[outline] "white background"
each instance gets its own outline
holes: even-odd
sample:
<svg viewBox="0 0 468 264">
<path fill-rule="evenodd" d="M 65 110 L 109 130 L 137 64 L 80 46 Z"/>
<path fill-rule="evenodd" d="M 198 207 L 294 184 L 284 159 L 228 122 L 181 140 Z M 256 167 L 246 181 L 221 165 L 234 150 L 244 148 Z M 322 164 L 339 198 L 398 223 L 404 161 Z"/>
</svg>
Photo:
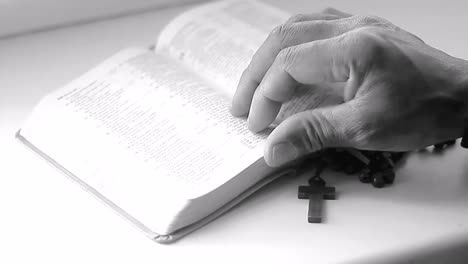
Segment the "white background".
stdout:
<svg viewBox="0 0 468 264">
<path fill-rule="evenodd" d="M 156 10 L 162 8 L 172 7 L 192 2 L 201 2 L 201 0 L 78 0 L 0 0 L 0 37 L 8 36 L 40 30 L 54 28 L 59 26 L 96 21 L 112 17 Z"/>
</svg>

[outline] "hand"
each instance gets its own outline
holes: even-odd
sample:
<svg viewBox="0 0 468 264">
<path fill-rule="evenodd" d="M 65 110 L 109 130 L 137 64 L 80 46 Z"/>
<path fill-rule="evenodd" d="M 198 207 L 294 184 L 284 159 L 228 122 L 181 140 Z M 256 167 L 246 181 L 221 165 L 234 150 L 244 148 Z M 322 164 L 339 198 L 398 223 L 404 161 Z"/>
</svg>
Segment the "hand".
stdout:
<svg viewBox="0 0 468 264">
<path fill-rule="evenodd" d="M 272 32 L 256 53 L 242 76 L 232 103 L 231 113 L 236 116 L 248 115 L 248 128 L 255 132 L 265 129 L 274 121 L 282 105 L 292 98 L 298 85 L 332 82 L 346 82 L 343 91 L 344 104 L 314 109 L 295 114 L 278 125 L 268 138 L 265 149 L 265 161 L 271 166 L 278 166 L 312 152 L 329 147 L 350 147 L 369 150 L 404 151 L 418 149 L 443 141 L 462 137 L 464 124 L 468 122 L 468 66 L 465 61 L 450 56 L 426 44 L 417 37 L 378 17 L 354 16 L 335 10 L 330 9 L 318 14 L 295 16 Z"/>
</svg>

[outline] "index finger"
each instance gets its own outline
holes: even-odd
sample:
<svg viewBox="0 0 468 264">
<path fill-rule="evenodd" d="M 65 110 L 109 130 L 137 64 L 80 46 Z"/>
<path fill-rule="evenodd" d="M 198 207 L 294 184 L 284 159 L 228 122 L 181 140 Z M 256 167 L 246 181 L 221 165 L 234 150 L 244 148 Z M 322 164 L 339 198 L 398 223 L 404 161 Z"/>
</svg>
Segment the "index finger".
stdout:
<svg viewBox="0 0 468 264">
<path fill-rule="evenodd" d="M 313 24 L 313 21 L 321 21 L 334 20 L 342 18 L 336 15 L 324 14 L 310 14 L 308 15 L 298 15 L 291 18 L 284 24 L 274 29 L 270 34 L 267 39 L 257 51 L 253 57 L 247 68 L 243 73 L 241 77 L 235 94 L 232 101 L 231 113 L 236 116 L 247 115 L 254 92 L 274 60 L 276 56 L 282 49 L 304 43 L 319 39 L 327 38 L 331 37 L 331 25 L 318 22 Z"/>
<path fill-rule="evenodd" d="M 260 48 L 256 52 L 247 68 L 241 76 L 238 87 L 232 101 L 231 113 L 236 116 L 240 116 L 248 114 L 255 91 L 274 61 L 279 52 L 287 48 L 309 42 L 332 38 L 340 35 L 362 26 L 361 21 L 352 17 L 332 20 L 311 21 L 288 24 L 284 24 L 274 30 Z"/>
<path fill-rule="evenodd" d="M 324 82 L 344 82 L 349 80 L 351 69 L 349 65 L 350 60 L 347 56 L 349 52 L 343 45 L 344 35 L 334 38 L 306 43 L 283 50 L 279 54 L 263 79 L 255 93 L 249 114 L 248 123 L 249 129 L 254 132 L 258 132 L 268 127 L 275 119 L 281 108 L 282 103 L 288 101 L 293 96 L 294 91 L 298 84 L 310 84 Z"/>
</svg>

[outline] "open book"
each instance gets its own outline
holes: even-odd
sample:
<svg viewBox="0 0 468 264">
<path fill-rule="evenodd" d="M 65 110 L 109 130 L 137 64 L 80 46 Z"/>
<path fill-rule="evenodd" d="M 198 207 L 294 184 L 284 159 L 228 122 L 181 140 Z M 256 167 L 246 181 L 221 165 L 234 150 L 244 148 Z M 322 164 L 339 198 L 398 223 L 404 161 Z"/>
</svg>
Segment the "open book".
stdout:
<svg viewBox="0 0 468 264">
<path fill-rule="evenodd" d="M 179 16 L 162 31 L 154 49 L 132 48 L 120 52 L 77 79 L 43 98 L 17 135 L 18 139 L 43 157 L 158 242 L 173 241 L 209 222 L 267 183 L 280 176 L 292 172 L 287 168 L 272 170 L 263 161 L 263 142 L 271 129 L 258 134 L 249 132 L 244 119 L 232 117 L 229 113 L 229 106 L 240 76 L 256 50 L 275 26 L 284 22 L 288 15 L 266 4 L 250 1 L 225 1 L 206 4 Z M 327 92 L 310 89 L 298 90 L 297 97 L 283 107 L 278 121 L 296 112 L 315 107 L 335 103 L 342 98 Z"/>
</svg>

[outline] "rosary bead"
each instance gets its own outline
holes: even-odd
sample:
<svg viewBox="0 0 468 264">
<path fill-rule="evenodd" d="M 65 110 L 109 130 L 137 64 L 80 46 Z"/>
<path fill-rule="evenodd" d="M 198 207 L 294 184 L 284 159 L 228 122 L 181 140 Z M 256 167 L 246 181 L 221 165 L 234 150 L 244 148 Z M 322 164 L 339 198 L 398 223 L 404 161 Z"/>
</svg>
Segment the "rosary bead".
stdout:
<svg viewBox="0 0 468 264">
<path fill-rule="evenodd" d="M 387 184 L 393 184 L 393 183 L 395 179 L 395 173 L 393 169 L 389 169 L 381 172 L 383 176 L 384 182 Z"/>
<path fill-rule="evenodd" d="M 382 173 L 377 173 L 372 176 L 372 180 L 371 182 L 373 186 L 377 188 L 381 188 L 385 186 L 385 182 Z"/>
<path fill-rule="evenodd" d="M 361 172 L 359 175 L 359 180 L 363 183 L 370 183 L 371 181 L 371 176 L 370 169 L 367 167 L 365 167 Z"/>
<path fill-rule="evenodd" d="M 326 183 L 324 179 L 320 177 L 311 177 L 308 181 L 309 185 L 314 186 L 320 186 L 322 187 L 326 185 Z"/>
<path fill-rule="evenodd" d="M 468 135 L 467 135 L 463 137 L 460 144 L 463 148 L 468 148 Z"/>
</svg>

